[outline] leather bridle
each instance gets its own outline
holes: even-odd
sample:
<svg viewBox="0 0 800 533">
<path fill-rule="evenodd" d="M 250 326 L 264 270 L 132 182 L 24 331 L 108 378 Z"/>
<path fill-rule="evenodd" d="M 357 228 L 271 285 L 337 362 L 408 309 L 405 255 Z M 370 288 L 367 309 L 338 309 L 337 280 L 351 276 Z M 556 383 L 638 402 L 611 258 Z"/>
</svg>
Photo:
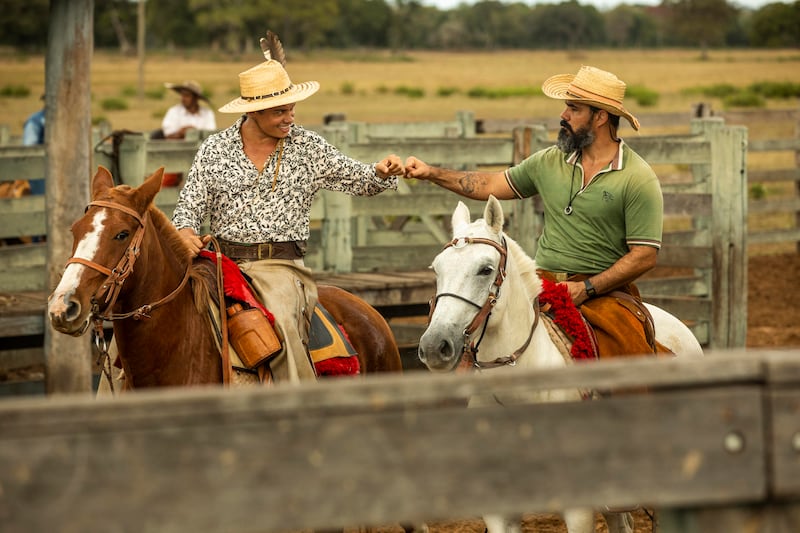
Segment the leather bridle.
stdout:
<svg viewBox="0 0 800 533">
<path fill-rule="evenodd" d="M 538 324 L 540 315 L 538 301 L 538 296 L 532 301 L 535 317 L 528 336 L 523 345 L 508 356 L 499 357 L 491 361 L 484 362 L 477 359 L 478 349 L 485 333 L 489 318 L 500 294 L 500 289 L 506 277 L 506 269 L 508 253 L 505 238 L 500 244 L 490 239 L 465 237 L 454 239 L 445 245 L 443 251 L 450 247 L 460 248 L 470 244 L 484 244 L 494 247 L 500 254 L 500 259 L 496 276 L 490 288 L 486 301 L 481 305 L 455 293 L 438 293 L 430 300 L 429 324 L 439 298 L 452 297 L 465 302 L 477 308 L 478 312 L 463 332 L 464 339 L 461 360 L 477 370 L 515 365 L 517 360 L 530 344 L 534 331 Z M 472 336 L 481 327 L 481 332 L 478 340 L 473 340 Z"/>
<path fill-rule="evenodd" d="M 110 312 L 120 293 L 124 283 L 132 273 L 134 264 L 139 255 L 148 216 L 147 212 L 142 216 L 134 210 L 114 202 L 102 201 L 94 201 L 89 203 L 89 207 L 104 207 L 119 210 L 135 218 L 139 224 L 139 228 L 135 232 L 127 249 L 115 267 L 111 269 L 92 261 L 77 257 L 70 258 L 66 264 L 78 263 L 88 267 L 108 277 L 92 296 L 91 320 L 96 322 L 120 320 L 131 318 L 135 320 L 149 319 L 152 310 L 171 301 L 184 288 L 190 276 L 191 265 L 187 265 L 182 281 L 171 293 L 155 302 L 142 305 L 131 311 L 123 313 L 114 313 Z M 99 300 L 104 300 L 104 306 L 101 312 Z"/>
</svg>

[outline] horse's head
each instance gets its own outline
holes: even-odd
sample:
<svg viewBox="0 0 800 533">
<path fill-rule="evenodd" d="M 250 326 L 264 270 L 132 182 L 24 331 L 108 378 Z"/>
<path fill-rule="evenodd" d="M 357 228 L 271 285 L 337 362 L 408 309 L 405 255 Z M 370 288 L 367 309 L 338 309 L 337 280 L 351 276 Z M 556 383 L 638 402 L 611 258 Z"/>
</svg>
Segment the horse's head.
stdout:
<svg viewBox="0 0 800 533">
<path fill-rule="evenodd" d="M 138 189 L 123 185 L 114 187 L 112 177 L 107 169 L 100 166 L 92 182 L 92 199 L 83 216 L 70 227 L 74 237 L 72 253 L 59 284 L 48 299 L 48 311 L 51 323 L 55 329 L 63 333 L 79 335 L 85 331 L 93 314 L 104 310 L 113 303 L 138 254 L 149 209 L 161 186 L 163 168 L 156 171 Z"/>
<path fill-rule="evenodd" d="M 419 359 L 430 369 L 436 371 L 451 371 L 458 365 L 471 335 L 465 332 L 490 298 L 494 298 L 499 290 L 495 283 L 505 275 L 499 270 L 504 268 L 505 250 L 502 231 L 504 218 L 500 203 L 491 196 L 485 208 L 484 218 L 471 222 L 469 210 L 464 203 L 459 202 L 452 216 L 453 239 L 434 259 L 432 266 L 436 274 L 436 294 L 431 302 L 429 324 L 419 343 Z"/>
<path fill-rule="evenodd" d="M 541 291 L 541 281 L 535 271 L 535 264 L 516 243 L 503 232 L 504 218 L 501 203 L 491 195 L 484 209 L 483 218 L 471 222 L 468 208 L 460 201 L 452 217 L 453 239 L 434 260 L 432 266 L 436 274 L 437 284 L 436 295 L 432 301 L 428 327 L 419 342 L 419 359 L 432 371 L 449 371 L 455 369 L 464 358 L 467 363 L 481 362 L 489 366 L 502 355 L 508 355 L 521 346 L 531 328 L 530 324 L 520 327 L 534 315 L 530 301 Z M 484 339 L 488 342 L 479 358 L 478 347 Z"/>
</svg>

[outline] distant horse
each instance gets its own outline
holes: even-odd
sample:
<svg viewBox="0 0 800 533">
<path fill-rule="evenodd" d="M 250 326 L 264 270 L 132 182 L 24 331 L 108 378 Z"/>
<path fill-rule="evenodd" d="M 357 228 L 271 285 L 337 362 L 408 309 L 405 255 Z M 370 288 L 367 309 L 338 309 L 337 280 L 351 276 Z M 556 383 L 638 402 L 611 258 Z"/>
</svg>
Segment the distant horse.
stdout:
<svg viewBox="0 0 800 533">
<path fill-rule="evenodd" d="M 193 261 L 179 234 L 168 219 L 153 203 L 161 187 L 163 168 L 158 170 L 137 188 L 122 185 L 115 187 L 109 171 L 101 166 L 92 181 L 92 200 L 83 216 L 71 226 L 74 237 L 73 252 L 60 282 L 49 298 L 48 311 L 52 327 L 65 334 L 81 335 L 93 321 L 97 330 L 103 319 L 113 319 L 114 336 L 125 376 L 125 389 L 223 383 L 223 365 L 215 335 L 210 327 L 207 278 Z M 364 301 L 341 289 L 329 286 L 319 286 L 319 301 L 346 332 L 358 356 L 362 372 L 402 371 L 399 351 L 390 328 L 381 315 Z"/>
<path fill-rule="evenodd" d="M 432 262 L 438 283 L 428 327 L 419 342 L 419 359 L 432 371 L 446 372 L 458 368 L 465 353 L 471 366 L 484 369 L 496 367 L 555 368 L 567 366 L 568 361 L 548 331 L 535 300 L 543 291 L 543 283 L 537 272 L 535 263 L 516 242 L 503 233 L 504 215 L 499 201 L 491 196 L 484 210 L 484 218 L 471 222 L 468 208 L 460 201 L 452 216 L 453 239 Z M 647 304 L 654 320 L 657 340 L 681 357 L 702 357 L 702 348 L 690 330 L 679 320 L 662 309 Z M 563 513 L 569 533 L 587 533 L 595 531 L 594 510 L 576 509 Z M 632 532 L 632 521 L 629 513 L 604 513 L 610 533 Z M 559 401 L 580 400 L 583 394 L 577 390 L 544 391 L 533 399 L 541 401 Z M 485 520 L 489 533 L 519 530 L 519 524 L 503 517 L 487 516 Z"/>
</svg>

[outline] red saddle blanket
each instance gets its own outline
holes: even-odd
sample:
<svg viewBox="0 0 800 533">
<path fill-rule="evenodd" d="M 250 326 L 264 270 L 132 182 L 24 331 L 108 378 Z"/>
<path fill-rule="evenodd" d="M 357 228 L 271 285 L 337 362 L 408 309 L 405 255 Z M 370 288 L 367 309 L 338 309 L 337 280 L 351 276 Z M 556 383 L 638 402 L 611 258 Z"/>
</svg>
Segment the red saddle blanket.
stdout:
<svg viewBox="0 0 800 533">
<path fill-rule="evenodd" d="M 354 375 L 360 373 L 360 364 L 357 355 L 341 325 L 335 323 L 335 319 L 318 303 L 312 318 L 309 334 L 309 351 L 318 376 L 331 376 Z M 236 263 L 226 256 L 221 254 L 224 291 L 225 296 L 261 310 L 274 327 L 275 322 L 274 315 L 260 302 L 246 278 Z M 201 249 L 200 256 L 216 264 L 216 253 Z"/>
<path fill-rule="evenodd" d="M 590 327 L 572 301 L 565 285 L 559 284 L 543 278 L 543 289 L 539 297 L 540 306 L 547 308 L 547 313 L 551 315 L 554 323 L 558 326 L 572 339 L 571 355 L 574 360 L 589 360 L 598 358 L 596 345 L 593 341 Z"/>
</svg>

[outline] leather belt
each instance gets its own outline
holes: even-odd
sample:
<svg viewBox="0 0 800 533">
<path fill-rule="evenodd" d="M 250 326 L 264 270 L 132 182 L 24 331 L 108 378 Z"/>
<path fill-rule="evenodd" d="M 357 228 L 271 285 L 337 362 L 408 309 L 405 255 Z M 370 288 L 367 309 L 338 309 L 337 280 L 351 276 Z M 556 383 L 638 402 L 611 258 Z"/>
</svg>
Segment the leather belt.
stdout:
<svg viewBox="0 0 800 533">
<path fill-rule="evenodd" d="M 222 253 L 234 261 L 241 260 L 252 260 L 283 259 L 294 260 L 303 258 L 306 251 L 306 241 L 265 242 L 263 243 L 242 243 L 218 239 Z"/>
<path fill-rule="evenodd" d="M 546 277 L 556 282 L 563 282 L 568 280 L 573 281 L 572 277 L 581 276 L 580 274 L 569 272 L 556 272 L 537 269 L 538 274 L 542 277 Z M 574 279 L 574 281 L 578 281 L 580 279 Z M 589 277 L 587 276 L 584 275 L 584 277 Z"/>
</svg>

